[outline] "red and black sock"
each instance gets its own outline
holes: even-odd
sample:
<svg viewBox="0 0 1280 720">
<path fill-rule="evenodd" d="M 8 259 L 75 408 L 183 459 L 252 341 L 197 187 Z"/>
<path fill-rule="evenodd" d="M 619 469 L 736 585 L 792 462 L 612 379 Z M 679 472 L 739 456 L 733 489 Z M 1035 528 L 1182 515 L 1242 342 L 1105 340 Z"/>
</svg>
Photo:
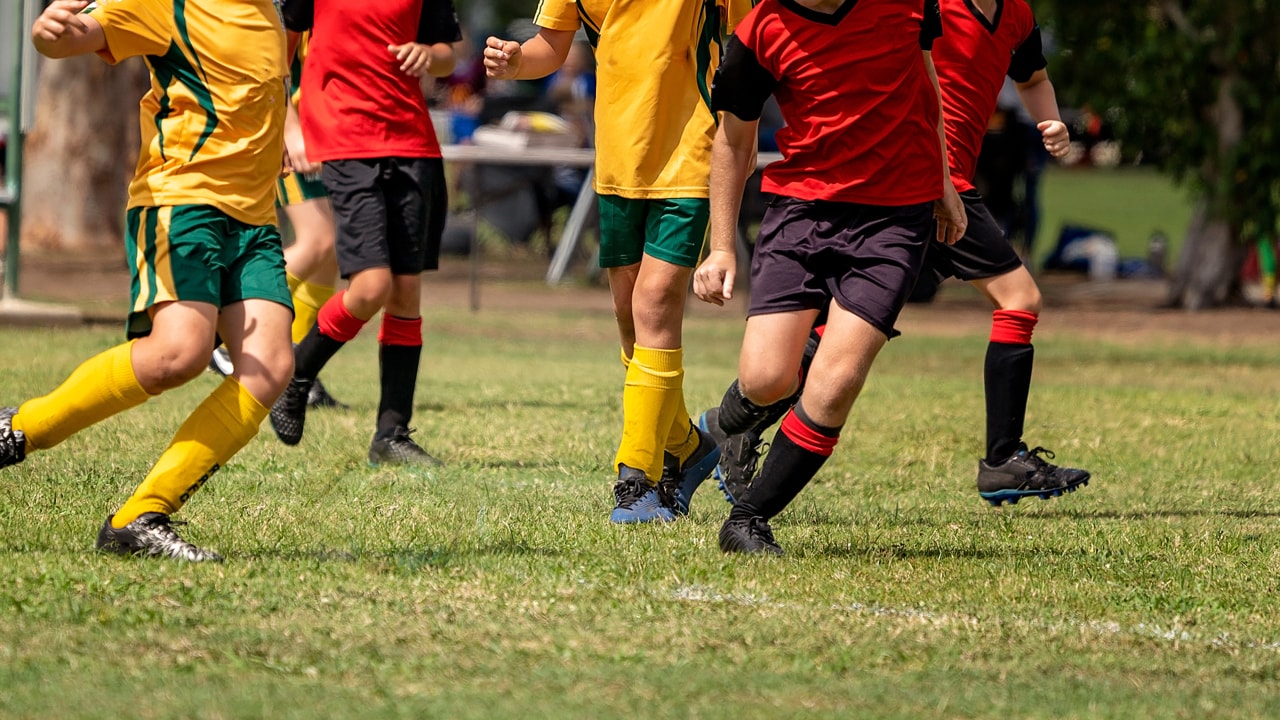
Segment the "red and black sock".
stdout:
<svg viewBox="0 0 1280 720">
<path fill-rule="evenodd" d="M 760 473 L 731 511 L 731 516 L 743 519 L 758 515 L 768 520 L 782 511 L 799 493 L 816 474 L 832 453 L 839 439 L 840 427 L 832 428 L 818 425 L 806 416 L 801 403 L 797 403 L 783 420 L 775 436 Z"/>
<path fill-rule="evenodd" d="M 401 318 L 384 313 L 379 335 L 379 348 L 381 391 L 375 438 L 384 439 L 391 437 L 398 428 L 408 429 L 411 418 L 422 347 L 421 318 Z"/>
<path fill-rule="evenodd" d="M 1034 356 L 1031 336 L 1038 319 L 1036 314 L 1024 311 L 996 310 L 993 314 L 992 329 L 984 367 L 987 432 L 987 463 L 1000 463 L 1017 451 L 1022 441 Z"/>
<path fill-rule="evenodd" d="M 316 323 L 295 349 L 295 366 L 294 377 L 305 379 L 314 379 L 333 356 L 349 341 L 355 337 L 367 322 L 351 314 L 343 303 L 345 289 L 331 297 L 319 310 Z"/>
</svg>

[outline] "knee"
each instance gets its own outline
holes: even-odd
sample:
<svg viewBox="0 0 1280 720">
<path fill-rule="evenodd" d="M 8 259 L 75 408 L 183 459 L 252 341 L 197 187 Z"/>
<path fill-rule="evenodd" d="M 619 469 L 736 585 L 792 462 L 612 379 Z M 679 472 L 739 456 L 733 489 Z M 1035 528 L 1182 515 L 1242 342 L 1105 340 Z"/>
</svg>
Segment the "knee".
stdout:
<svg viewBox="0 0 1280 720">
<path fill-rule="evenodd" d="M 1042 311 L 1043 299 L 1038 287 L 1033 285 L 1005 298 L 1001 298 L 997 305 L 997 309 L 1002 310 L 1028 312 L 1038 317 Z"/>
<path fill-rule="evenodd" d="M 212 342 L 202 343 L 180 342 L 156 339 L 145 344 L 141 349 L 140 357 L 135 354 L 135 362 L 140 361 L 137 373 L 146 390 L 155 393 L 178 387 L 194 379 L 207 367 L 213 348 Z"/>
<path fill-rule="evenodd" d="M 392 287 L 390 283 L 372 282 L 353 284 L 346 290 L 344 302 L 350 312 L 358 317 L 365 318 L 371 317 L 379 310 L 385 307 L 391 296 Z"/>
<path fill-rule="evenodd" d="M 791 396 L 795 392 L 797 375 L 793 373 L 789 374 L 775 372 L 770 369 L 761 368 L 742 370 L 739 377 L 739 387 L 743 395 L 754 404 L 762 406 L 774 404 Z"/>
</svg>

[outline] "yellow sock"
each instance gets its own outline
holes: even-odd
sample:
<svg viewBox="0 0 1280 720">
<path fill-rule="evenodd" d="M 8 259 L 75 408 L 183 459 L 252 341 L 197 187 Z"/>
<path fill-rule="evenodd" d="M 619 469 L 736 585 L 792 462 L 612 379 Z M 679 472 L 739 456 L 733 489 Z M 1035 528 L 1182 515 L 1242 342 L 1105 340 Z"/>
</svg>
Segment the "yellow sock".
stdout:
<svg viewBox="0 0 1280 720">
<path fill-rule="evenodd" d="M 25 434 L 27 451 L 47 449 L 57 445 L 71 435 L 118 413 L 141 404 L 151 397 L 138 382 L 133 369 L 131 355 L 133 340 L 107 350 L 85 361 L 60 385 L 48 394 L 23 403 L 12 421 L 13 428 Z"/>
<path fill-rule="evenodd" d="M 694 452 L 700 444 L 700 435 L 695 431 L 693 421 L 689 415 L 682 392 L 673 398 L 675 408 L 672 414 L 673 419 L 665 443 L 665 450 L 678 458 L 682 465 Z"/>
<path fill-rule="evenodd" d="M 624 424 L 621 443 L 614 462 L 615 470 L 620 463 L 643 470 L 650 481 L 656 483 L 661 477 L 665 442 L 676 411 L 673 395 L 682 395 L 682 349 L 655 349 L 636 346 L 628 370 L 624 388 L 623 401 Z"/>
<path fill-rule="evenodd" d="M 173 515 L 208 479 L 217 470 L 256 435 L 263 420 L 269 413 L 269 408 L 256 399 L 234 377 L 227 377 L 191 414 L 179 429 L 168 447 L 127 502 L 112 518 L 112 526 L 120 529 L 147 511 Z"/>
<path fill-rule="evenodd" d="M 293 343 L 298 343 L 304 338 L 316 321 L 319 310 L 336 292 L 336 288 L 300 280 L 297 286 L 291 285 L 291 290 L 295 314 L 294 320 L 291 328 Z"/>
</svg>

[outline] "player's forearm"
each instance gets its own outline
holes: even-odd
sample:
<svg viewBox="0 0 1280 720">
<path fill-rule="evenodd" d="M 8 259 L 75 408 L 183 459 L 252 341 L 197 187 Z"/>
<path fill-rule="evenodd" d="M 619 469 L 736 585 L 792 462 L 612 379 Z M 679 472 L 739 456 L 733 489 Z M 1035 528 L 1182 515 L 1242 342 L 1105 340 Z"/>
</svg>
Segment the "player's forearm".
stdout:
<svg viewBox="0 0 1280 720">
<path fill-rule="evenodd" d="M 554 31 L 543 29 L 535 36 L 521 45 L 521 60 L 516 79 L 537 79 L 547 76 L 559 69 L 567 56 L 574 34 L 570 31 Z"/>
<path fill-rule="evenodd" d="M 736 252 L 736 235 L 743 191 L 756 163 L 756 122 L 744 122 L 724 112 L 712 147 L 710 179 L 710 198 L 711 226 L 709 244 L 711 251 Z"/>
<path fill-rule="evenodd" d="M 940 89 L 935 67 L 932 61 L 930 50 L 923 53 L 926 69 L 935 93 L 938 99 L 938 114 L 936 126 L 940 144 L 941 154 L 941 167 L 944 184 L 951 182 L 949 161 L 945 127 L 945 116 Z"/>
<path fill-rule="evenodd" d="M 431 58 L 428 72 L 431 76 L 439 78 L 447 77 L 453 73 L 456 67 L 456 55 L 452 45 L 447 43 L 438 43 L 428 46 Z"/>
<path fill-rule="evenodd" d="M 1046 73 L 1042 70 L 1033 75 L 1029 82 L 1017 84 L 1020 98 L 1024 106 L 1036 123 L 1048 120 L 1061 121 L 1060 112 L 1054 88 Z"/>
</svg>

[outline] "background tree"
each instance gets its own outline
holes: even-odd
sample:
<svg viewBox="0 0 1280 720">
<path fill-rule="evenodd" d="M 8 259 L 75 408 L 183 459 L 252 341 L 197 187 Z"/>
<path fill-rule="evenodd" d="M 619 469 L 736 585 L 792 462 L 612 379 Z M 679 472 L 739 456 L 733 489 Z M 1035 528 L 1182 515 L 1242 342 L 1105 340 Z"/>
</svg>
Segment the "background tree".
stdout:
<svg viewBox="0 0 1280 720">
<path fill-rule="evenodd" d="M 1225 303 L 1239 296 L 1238 274 L 1246 249 L 1244 241 L 1262 227 L 1275 227 L 1280 206 L 1280 26 L 1280 3 L 1273 0 L 1152 0 L 1131 2 L 1043 0 L 1036 5 L 1042 22 L 1052 29 L 1059 50 L 1052 71 L 1064 105 L 1091 106 L 1110 122 L 1127 151 L 1140 151 L 1168 174 L 1191 189 L 1196 205 L 1171 285 L 1170 303 L 1193 310 Z"/>
<path fill-rule="evenodd" d="M 34 120 L 25 145 L 23 176 L 22 248 L 81 252 L 121 247 L 128 182 L 136 164 L 139 141 L 138 104 L 147 87 L 147 71 L 141 60 L 133 59 L 112 67 L 91 56 L 50 61 L 41 59 Z"/>
</svg>

